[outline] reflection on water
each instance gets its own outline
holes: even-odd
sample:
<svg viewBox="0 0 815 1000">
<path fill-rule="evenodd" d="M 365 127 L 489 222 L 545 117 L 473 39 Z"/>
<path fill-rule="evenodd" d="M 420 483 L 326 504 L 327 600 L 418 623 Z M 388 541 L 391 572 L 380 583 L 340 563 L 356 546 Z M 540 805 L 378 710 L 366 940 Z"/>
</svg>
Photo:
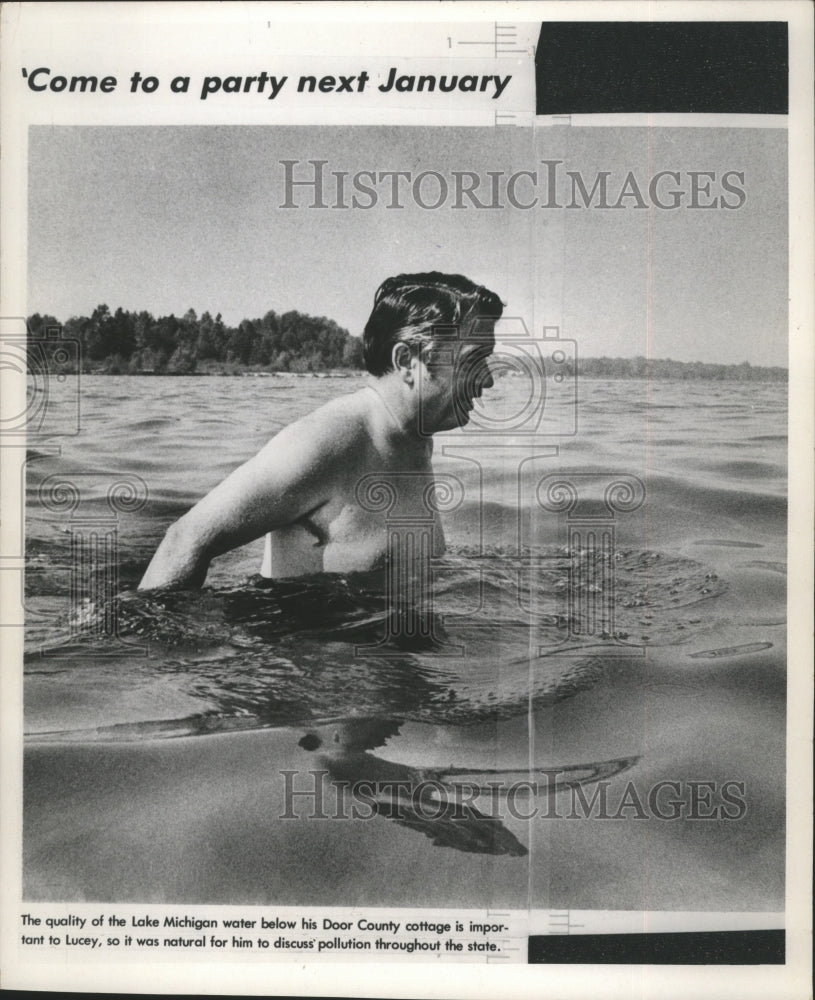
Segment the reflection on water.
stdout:
<svg viewBox="0 0 815 1000">
<path fill-rule="evenodd" d="M 610 779 L 637 764 L 637 757 L 608 761 L 550 767 L 543 769 L 478 769 L 459 767 L 410 767 L 375 756 L 368 751 L 384 744 L 399 732 L 400 721 L 387 719 L 351 719 L 334 727 L 328 742 L 314 732 L 309 732 L 298 743 L 308 751 L 323 750 L 316 755 L 317 767 L 340 789 L 341 794 L 368 807 L 371 815 L 381 816 L 425 835 L 436 845 L 468 852 L 521 857 L 529 853 L 502 821 L 501 810 L 496 808 L 496 799 L 511 800 L 513 809 L 517 794 L 552 796 L 563 790 Z M 318 777 L 320 772 L 311 770 L 310 775 Z"/>
</svg>

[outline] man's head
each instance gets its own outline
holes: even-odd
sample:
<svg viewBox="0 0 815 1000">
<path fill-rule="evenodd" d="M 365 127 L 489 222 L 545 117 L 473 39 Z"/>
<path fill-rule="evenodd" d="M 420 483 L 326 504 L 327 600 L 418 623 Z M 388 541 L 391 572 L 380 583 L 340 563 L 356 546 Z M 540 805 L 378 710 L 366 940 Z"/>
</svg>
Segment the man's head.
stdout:
<svg viewBox="0 0 815 1000">
<path fill-rule="evenodd" d="M 430 272 L 397 276 L 386 280 L 377 291 L 373 311 L 364 331 L 363 346 L 365 364 L 369 372 L 379 377 L 396 372 L 407 385 L 417 389 L 416 411 L 423 434 L 467 424 L 476 397 L 492 384 L 488 360 L 494 346 L 494 327 L 503 310 L 503 304 L 496 294 L 462 276 Z"/>
<path fill-rule="evenodd" d="M 397 344 L 405 344 L 412 355 L 427 358 L 436 344 L 443 341 L 449 346 L 451 339 L 468 340 L 470 336 L 483 340 L 486 332 L 502 316 L 503 304 L 497 294 L 461 275 L 430 272 L 415 274 L 405 274 L 386 279 L 377 291 L 372 312 L 363 334 L 363 355 L 366 368 L 372 375 L 381 376 L 394 368 L 393 353 Z"/>
</svg>

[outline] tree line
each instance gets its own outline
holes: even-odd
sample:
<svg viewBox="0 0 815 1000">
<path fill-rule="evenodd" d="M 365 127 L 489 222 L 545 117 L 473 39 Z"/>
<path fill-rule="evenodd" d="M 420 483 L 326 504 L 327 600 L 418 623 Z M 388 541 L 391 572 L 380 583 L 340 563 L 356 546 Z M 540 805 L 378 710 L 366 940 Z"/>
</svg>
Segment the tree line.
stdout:
<svg viewBox="0 0 815 1000">
<path fill-rule="evenodd" d="M 313 317 L 293 310 L 279 315 L 270 309 L 262 318 L 242 320 L 238 326 L 226 326 L 219 312 L 214 318 L 206 311 L 199 317 L 192 308 L 179 318 L 173 314 L 156 318 L 148 311 L 132 312 L 117 308 L 114 313 L 103 303 L 95 308 L 91 316 L 72 317 L 62 325 L 54 316 L 35 314 L 28 318 L 29 335 L 33 338 L 47 336 L 49 330 L 62 329 L 62 337 L 79 343 L 77 368 L 83 373 L 114 374 L 183 374 L 269 370 L 291 372 L 323 371 L 333 369 L 359 369 L 362 365 L 362 343 L 333 321 L 324 317 Z"/>
<path fill-rule="evenodd" d="M 754 366 L 746 361 L 739 364 L 719 364 L 699 362 L 683 362 L 670 359 L 656 359 L 639 356 L 632 358 L 577 358 L 577 375 L 591 378 L 614 379 L 683 380 L 769 382 L 787 382 L 789 373 L 786 368 Z M 572 375 L 576 367 L 572 364 Z"/>
<path fill-rule="evenodd" d="M 359 370 L 363 367 L 361 340 L 328 318 L 311 316 L 292 310 L 279 315 L 270 309 L 262 318 L 242 320 L 238 326 L 226 326 L 220 316 L 204 312 L 199 318 L 192 308 L 179 318 L 173 314 L 156 318 L 146 311 L 132 312 L 117 308 L 114 313 L 104 304 L 97 306 L 90 317 L 72 317 L 62 325 L 54 316 L 34 314 L 27 319 L 31 338 L 46 336 L 61 329 L 63 337 L 79 342 L 78 361 L 62 370 L 99 374 L 234 374 L 253 371 L 273 371 L 303 373 L 342 369 Z M 788 373 L 786 368 L 752 366 L 748 361 L 735 365 L 675 361 L 671 359 L 588 357 L 579 357 L 566 365 L 569 374 L 604 379 L 699 380 L 734 380 L 750 382 L 787 381 Z"/>
</svg>

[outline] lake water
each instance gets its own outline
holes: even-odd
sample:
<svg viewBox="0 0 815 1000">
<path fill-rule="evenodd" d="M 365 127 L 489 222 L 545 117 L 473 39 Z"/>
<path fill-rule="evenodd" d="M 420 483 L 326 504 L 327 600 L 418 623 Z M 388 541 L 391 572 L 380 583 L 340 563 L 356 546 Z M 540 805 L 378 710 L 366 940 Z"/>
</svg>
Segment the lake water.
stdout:
<svg viewBox="0 0 815 1000">
<path fill-rule="evenodd" d="M 80 432 L 35 443 L 27 465 L 26 890 L 27 898 L 224 903 L 400 904 L 635 909 L 783 909 L 786 557 L 786 385 L 581 381 L 575 432 L 538 439 L 537 451 L 519 429 L 494 440 L 466 429 L 437 441 L 434 466 L 461 487 L 461 504 L 444 518 L 448 552 L 435 566 L 432 600 L 447 644 L 429 648 L 379 647 L 388 611 L 376 574 L 314 577 L 260 584 L 261 541 L 216 560 L 201 592 L 142 594 L 134 589 L 166 527 L 287 423 L 336 394 L 360 389 L 359 379 L 84 377 L 67 381 L 50 405 L 70 409 L 79 391 Z M 657 782 L 677 782 L 681 799 L 693 782 L 742 783 L 743 817 L 677 818 L 636 817 L 636 807 L 611 820 L 526 819 L 502 807 L 499 819 L 483 819 L 498 784 L 554 768 L 590 789 L 607 778 L 610 797 L 633 781 L 644 799 Z M 466 777 L 481 790 L 462 820 L 393 815 L 380 798 L 369 821 L 308 822 L 305 795 L 287 820 L 285 791 L 317 769 L 340 796 L 343 781 L 428 777 L 452 785 Z M 645 490 L 641 503 L 622 504 L 598 528 L 605 486 L 621 479 Z M 546 476 L 573 484 L 581 505 L 558 511 L 540 500 Z M 519 402 L 520 382 L 505 377 L 483 399 L 484 412 Z M 577 550 L 570 532 L 604 529 L 613 549 L 601 556 Z M 603 606 L 612 616 L 602 629 L 580 619 L 581 611 Z M 125 481 L 111 507 L 107 490 Z"/>
</svg>

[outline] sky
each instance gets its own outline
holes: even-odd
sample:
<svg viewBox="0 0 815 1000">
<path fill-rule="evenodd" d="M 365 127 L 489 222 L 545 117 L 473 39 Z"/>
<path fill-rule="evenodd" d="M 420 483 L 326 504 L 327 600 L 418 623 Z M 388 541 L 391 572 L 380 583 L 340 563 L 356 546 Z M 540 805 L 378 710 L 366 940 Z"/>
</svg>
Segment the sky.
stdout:
<svg viewBox="0 0 815 1000">
<path fill-rule="evenodd" d="M 717 363 L 787 365 L 786 132 L 779 129 L 596 128 L 332 127 L 138 127 L 34 126 L 29 131 L 28 238 L 29 312 L 48 313 L 63 321 L 73 315 L 89 315 L 98 304 L 154 313 L 220 312 L 227 323 L 292 309 L 332 319 L 356 335 L 361 334 L 380 281 L 394 273 L 435 270 L 461 273 L 497 291 L 506 304 L 504 316 L 520 318 L 530 331 L 555 326 L 586 356 L 645 356 Z M 408 193 L 404 209 L 388 208 L 387 182 L 376 185 L 380 200 L 373 208 L 313 209 L 306 194 L 295 194 L 302 207 L 286 209 L 283 160 L 298 160 L 298 177 L 310 170 L 307 160 L 326 159 L 329 171 L 437 171 L 449 180 L 453 170 L 475 172 L 482 201 L 488 200 L 490 170 L 504 177 L 525 169 L 539 172 L 538 200 L 546 200 L 543 160 L 558 160 L 562 202 L 569 202 L 567 170 L 580 173 L 590 190 L 599 171 L 606 171 L 613 200 L 630 170 L 644 192 L 657 170 L 678 170 L 687 205 L 690 171 L 714 172 L 713 193 L 719 195 L 724 171 L 743 171 L 746 200 L 738 210 L 636 208 L 630 197 L 624 209 L 454 209 L 452 197 L 435 211 L 419 207 Z M 528 177 L 517 184 L 518 200 L 533 197 Z M 421 190 L 429 203 L 437 191 L 432 180 Z"/>
</svg>

